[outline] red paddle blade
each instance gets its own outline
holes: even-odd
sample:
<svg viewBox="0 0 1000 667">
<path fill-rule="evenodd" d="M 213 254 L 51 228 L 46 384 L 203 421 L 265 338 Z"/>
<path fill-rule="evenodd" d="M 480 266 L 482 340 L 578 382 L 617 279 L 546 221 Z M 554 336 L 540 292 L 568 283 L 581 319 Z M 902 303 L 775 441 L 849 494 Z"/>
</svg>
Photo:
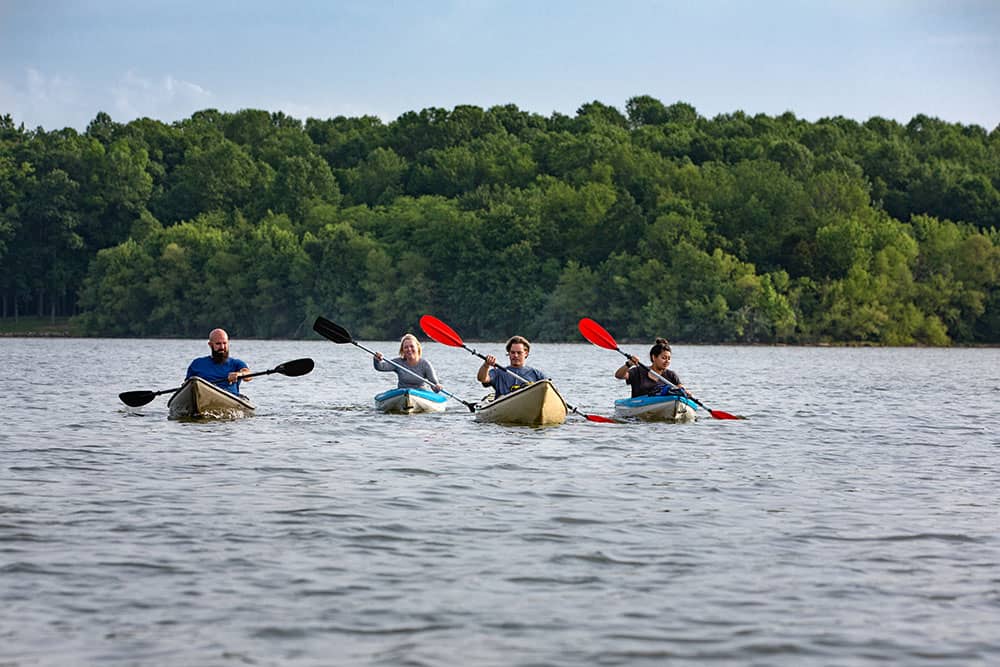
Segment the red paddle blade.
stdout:
<svg viewBox="0 0 1000 667">
<path fill-rule="evenodd" d="M 730 413 L 719 410 L 709 410 L 709 413 L 716 419 L 730 419 L 735 420 L 746 419 L 746 417 L 734 415 Z"/>
<path fill-rule="evenodd" d="M 582 335 L 589 341 L 594 344 L 607 349 L 618 350 L 618 346 L 614 338 L 599 324 L 595 321 L 589 318 L 583 318 L 579 320 L 578 327 Z"/>
<path fill-rule="evenodd" d="M 419 321 L 420 327 L 429 337 L 438 342 L 449 346 L 458 347 L 464 347 L 464 342 L 458 334 L 445 323 L 431 315 L 423 315 Z"/>
<path fill-rule="evenodd" d="M 582 414 L 587 420 L 600 423 L 619 423 L 617 420 L 610 418 L 598 415 L 588 414 Z"/>
<path fill-rule="evenodd" d="M 588 420 L 599 423 L 622 423 L 618 420 L 598 415 L 584 413 L 574 406 L 566 404 L 567 408 L 576 414 L 583 417 Z"/>
</svg>

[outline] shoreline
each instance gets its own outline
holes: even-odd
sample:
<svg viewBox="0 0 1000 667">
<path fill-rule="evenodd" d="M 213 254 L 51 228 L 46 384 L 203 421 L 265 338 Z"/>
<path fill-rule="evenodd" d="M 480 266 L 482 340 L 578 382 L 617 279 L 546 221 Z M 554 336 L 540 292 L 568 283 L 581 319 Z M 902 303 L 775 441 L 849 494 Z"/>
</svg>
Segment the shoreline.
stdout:
<svg viewBox="0 0 1000 667">
<path fill-rule="evenodd" d="M 1000 344 L 954 344 L 946 346 L 912 345 L 882 345 L 870 342 L 767 343 L 752 343 L 730 342 L 711 343 L 672 341 L 671 345 L 688 347 L 709 346 L 758 347 L 818 348 L 927 349 L 991 349 L 1000 348 Z M 0 339 L 23 338 L 31 338 L 44 339 L 48 338 L 71 339 L 103 339 L 110 338 L 129 339 L 164 340 L 182 338 L 177 336 L 142 337 L 130 336 L 91 336 L 76 334 L 66 330 L 38 331 L 0 331 Z M 306 341 L 325 340 L 317 336 L 305 338 L 268 338 L 240 337 L 240 340 Z M 566 340 L 564 341 L 537 341 L 536 344 L 571 344 L 583 341 Z M 641 346 L 649 341 L 627 341 L 622 341 L 622 345 Z M 503 341 L 469 340 L 478 344 L 502 343 Z"/>
</svg>

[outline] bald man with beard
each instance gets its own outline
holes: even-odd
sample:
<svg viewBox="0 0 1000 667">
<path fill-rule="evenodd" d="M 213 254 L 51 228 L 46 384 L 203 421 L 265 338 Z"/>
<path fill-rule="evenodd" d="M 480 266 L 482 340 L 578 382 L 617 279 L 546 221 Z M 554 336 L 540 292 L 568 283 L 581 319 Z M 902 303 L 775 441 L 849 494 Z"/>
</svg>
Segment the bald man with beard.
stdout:
<svg viewBox="0 0 1000 667">
<path fill-rule="evenodd" d="M 229 338 L 227 332 L 220 327 L 210 332 L 208 343 L 211 352 L 210 356 L 200 357 L 192 361 L 187 370 L 186 379 L 193 377 L 199 377 L 236 395 L 240 395 L 239 386 L 243 377 L 251 372 L 246 363 L 239 359 L 229 356 Z M 251 378 L 245 378 L 249 382 Z"/>
</svg>

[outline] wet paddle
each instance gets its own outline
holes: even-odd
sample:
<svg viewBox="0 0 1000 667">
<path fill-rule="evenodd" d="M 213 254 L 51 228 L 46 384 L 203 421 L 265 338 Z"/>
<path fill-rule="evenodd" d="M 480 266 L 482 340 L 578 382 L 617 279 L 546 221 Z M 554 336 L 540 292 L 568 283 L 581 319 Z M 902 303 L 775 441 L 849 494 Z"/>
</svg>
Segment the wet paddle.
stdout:
<svg viewBox="0 0 1000 667">
<path fill-rule="evenodd" d="M 419 322 L 422 329 L 429 337 L 440 343 L 454 347 L 462 347 L 474 355 L 486 361 L 487 357 L 474 349 L 467 346 L 458 334 L 449 326 L 434 316 L 424 314 Z M 618 423 L 617 420 L 601 416 L 582 413 L 576 407 L 566 403 L 567 408 L 590 421 L 602 423 Z M 524 383 L 529 383 L 509 368 L 495 363 L 495 367 L 505 371 Z"/>
<path fill-rule="evenodd" d="M 350 343 L 375 356 L 375 352 L 354 341 L 348 330 L 325 318 L 319 316 L 315 322 L 313 328 L 319 334 L 335 343 L 341 344 Z M 426 379 L 412 370 L 389 359 L 382 357 L 385 361 L 427 383 Z M 474 404 L 463 400 L 442 388 L 440 392 L 467 406 L 470 412 L 474 412 L 475 408 Z"/>
<path fill-rule="evenodd" d="M 295 377 L 307 374 L 314 368 L 314 362 L 309 357 L 286 362 L 268 370 L 245 374 L 242 379 L 250 378 L 277 373 L 291 377 Z M 122 402 L 131 407 L 138 407 L 148 404 L 157 396 L 167 393 L 173 393 L 179 391 L 181 387 L 157 391 L 132 391 L 120 393 L 119 397 Z"/>
<path fill-rule="evenodd" d="M 578 322 L 578 327 L 582 335 L 589 341 L 597 346 L 616 351 L 628 358 L 632 356 L 621 350 L 612 336 L 597 322 L 589 318 L 583 318 Z M 735 415 L 719 410 L 710 410 L 698 399 L 685 392 L 689 398 L 711 414 L 714 419 L 746 419 L 746 417 Z M 676 387 L 664 377 L 647 366 L 640 363 L 640 367 L 650 372 L 659 379 L 671 387 Z"/>
</svg>

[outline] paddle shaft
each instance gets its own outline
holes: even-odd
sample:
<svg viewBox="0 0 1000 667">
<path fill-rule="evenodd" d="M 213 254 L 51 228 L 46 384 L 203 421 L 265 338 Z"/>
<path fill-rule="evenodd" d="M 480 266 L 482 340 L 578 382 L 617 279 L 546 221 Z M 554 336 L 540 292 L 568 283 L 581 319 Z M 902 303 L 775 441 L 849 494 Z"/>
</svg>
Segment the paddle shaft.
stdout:
<svg viewBox="0 0 1000 667">
<path fill-rule="evenodd" d="M 605 423 L 615 423 L 615 420 L 598 415 L 591 415 L 579 411 L 576 407 L 564 401 L 565 405 L 573 412 L 581 416 L 590 421 Z M 521 382 L 528 384 L 529 382 L 507 367 L 494 363 L 494 367 L 507 372 Z M 462 343 L 462 347 L 485 361 L 489 361 L 486 356 L 471 348 Z"/>
<path fill-rule="evenodd" d="M 627 358 L 632 357 L 621 350 L 610 333 L 595 321 L 590 318 L 580 318 L 578 327 L 582 335 L 593 344 L 606 349 L 615 350 Z M 670 387 L 680 389 L 691 400 L 697 405 L 708 411 L 714 419 L 746 419 L 742 416 L 738 416 L 719 410 L 708 409 L 704 404 L 681 387 L 675 386 L 664 377 L 649 367 L 637 362 L 640 367 L 651 373 Z"/>
<path fill-rule="evenodd" d="M 339 344 L 350 343 L 375 356 L 376 352 L 356 342 L 347 329 L 321 316 L 316 319 L 313 327 L 314 331 L 331 341 Z M 389 359 L 384 360 L 400 369 L 413 375 L 426 384 L 430 384 L 424 377 L 407 368 L 396 363 Z M 471 412 L 475 410 L 474 404 L 465 401 L 442 388 L 441 392 L 466 406 Z"/>
<path fill-rule="evenodd" d="M 461 347 L 474 355 L 488 362 L 488 358 L 484 355 L 466 345 L 459 335 L 449 326 L 437 318 L 430 315 L 425 315 L 420 318 L 420 326 L 431 338 L 443 344 L 454 347 Z M 575 407 L 564 401 L 565 407 L 590 421 L 605 423 L 615 423 L 615 420 L 597 415 L 589 415 L 581 412 Z M 505 371 L 522 383 L 529 384 L 527 380 L 507 367 L 501 366 L 493 362 L 493 366 Z"/>
<path fill-rule="evenodd" d="M 666 378 L 653 369 L 638 361 L 637 365 L 644 370 L 654 375 L 658 379 L 665 383 L 668 386 L 677 390 L 678 387 L 672 383 Z M 629 360 L 633 356 L 626 353 L 619 348 L 614 348 Z M 697 402 L 694 398 L 689 395 L 687 396 Z M 684 394 L 687 394 L 686 390 Z"/>
<path fill-rule="evenodd" d="M 508 367 L 502 366 L 494 362 L 493 366 L 508 373 L 514 377 L 519 381 L 527 384 L 528 382 L 525 378 L 521 377 Z M 480 353 L 474 349 L 470 348 L 463 343 L 462 347 L 476 356 L 488 362 L 487 356 Z"/>
<path fill-rule="evenodd" d="M 705 410 L 714 418 L 719 419 L 739 419 L 741 418 L 722 411 L 708 409 L 699 399 L 693 396 L 686 390 L 675 385 L 666 378 L 651 368 L 639 362 L 638 366 L 652 374 L 671 388 L 683 391 L 685 396 Z M 632 355 L 627 354 L 618 347 L 613 348 L 627 358 L 630 359 Z"/>
<path fill-rule="evenodd" d="M 280 364 L 274 368 L 241 376 L 240 380 L 275 373 L 279 373 L 294 377 L 310 373 L 314 366 L 313 360 L 308 358 L 302 358 Z M 132 407 L 139 407 L 148 403 L 161 394 L 178 392 L 183 386 L 169 389 L 156 391 L 141 391 L 123 392 L 119 394 L 120 400 Z M 222 381 L 211 383 L 218 386 L 229 383 Z"/>
<path fill-rule="evenodd" d="M 313 360 L 306 358 L 286 362 L 268 370 L 249 373 L 239 377 L 238 381 L 243 381 L 252 378 L 271 374 L 278 373 L 290 376 L 300 376 L 308 373 L 313 369 Z M 214 383 L 219 386 L 229 383 L 220 380 Z"/>
<path fill-rule="evenodd" d="M 412 370 L 383 356 L 383 360 L 419 379 L 429 386 L 431 386 L 430 382 L 425 378 Z M 466 405 L 470 410 L 474 410 L 474 405 L 463 400 L 454 395 L 443 388 L 440 388 L 440 392 Z M 375 356 L 377 353 L 352 339 L 350 342 L 361 349 Z"/>
<path fill-rule="evenodd" d="M 673 384 L 666 378 L 653 369 L 638 361 L 638 366 L 650 373 L 670 387 L 674 389 L 679 389 L 679 386 Z M 697 399 L 688 392 L 682 388 L 680 389 L 684 392 L 685 396 L 700 406 L 707 411 L 712 412 Z M 630 360 L 631 356 L 620 349 L 620 348 L 616 347 L 615 349 L 624 356 Z"/>
<path fill-rule="evenodd" d="M 679 388 L 664 377 L 651 368 L 646 366 L 640 362 L 639 367 L 653 374 L 657 378 L 662 381 L 668 386 L 674 389 L 678 389 Z M 686 397 L 710 413 L 714 417 L 718 418 L 715 413 L 718 412 L 709 409 L 698 399 L 682 388 L 681 389 Z"/>
</svg>

